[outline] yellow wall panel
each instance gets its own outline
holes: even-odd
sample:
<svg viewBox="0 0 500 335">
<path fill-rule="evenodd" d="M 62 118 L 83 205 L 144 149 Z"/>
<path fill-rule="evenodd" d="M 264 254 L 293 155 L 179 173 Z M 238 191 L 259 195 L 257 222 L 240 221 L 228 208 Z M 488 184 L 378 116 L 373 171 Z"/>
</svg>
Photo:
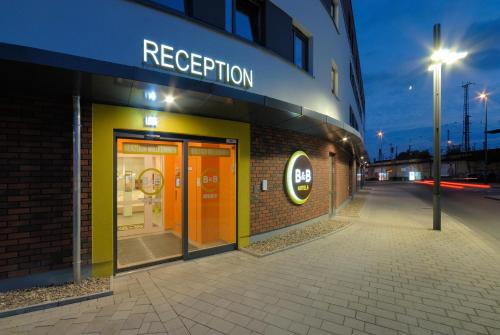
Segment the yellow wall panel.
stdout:
<svg viewBox="0 0 500 335">
<path fill-rule="evenodd" d="M 111 275 L 113 271 L 113 158 L 113 130 L 135 130 L 152 131 L 153 129 L 144 127 L 144 116 L 154 114 L 160 120 L 154 131 L 174 134 L 238 139 L 238 246 L 247 246 L 249 242 L 250 228 L 250 125 L 245 123 L 163 112 L 107 105 L 93 104 L 92 133 L 92 259 L 95 275 Z"/>
</svg>

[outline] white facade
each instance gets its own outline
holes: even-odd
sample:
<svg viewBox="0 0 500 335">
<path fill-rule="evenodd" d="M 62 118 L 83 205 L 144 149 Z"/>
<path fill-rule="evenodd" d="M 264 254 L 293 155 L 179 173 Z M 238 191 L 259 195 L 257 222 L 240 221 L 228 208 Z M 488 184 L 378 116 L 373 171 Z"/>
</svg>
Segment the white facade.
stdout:
<svg viewBox="0 0 500 335">
<path fill-rule="evenodd" d="M 18 45 L 140 68 L 147 67 L 143 62 L 143 39 L 167 44 L 176 49 L 183 49 L 253 70 L 253 86 L 248 91 L 301 106 L 329 116 L 349 125 L 349 106 L 353 109 L 361 133 L 353 135 L 362 137 L 364 119 L 361 121 L 350 80 L 350 65 L 355 66 L 341 8 L 338 17 L 338 30 L 320 0 L 309 1 L 301 0 L 273 0 L 273 3 L 293 18 L 294 26 L 299 27 L 310 39 L 310 73 L 303 71 L 287 60 L 262 46 L 246 41 L 222 30 L 199 23 L 194 20 L 149 7 L 133 1 L 117 0 L 82 0 L 78 1 L 54 0 L 48 7 L 46 1 L 32 0 L 5 1 L 0 6 L 0 43 Z M 332 93 L 331 78 L 331 67 L 335 62 L 339 73 L 339 92 L 338 97 Z M 182 76 L 186 74 L 173 73 Z"/>
</svg>

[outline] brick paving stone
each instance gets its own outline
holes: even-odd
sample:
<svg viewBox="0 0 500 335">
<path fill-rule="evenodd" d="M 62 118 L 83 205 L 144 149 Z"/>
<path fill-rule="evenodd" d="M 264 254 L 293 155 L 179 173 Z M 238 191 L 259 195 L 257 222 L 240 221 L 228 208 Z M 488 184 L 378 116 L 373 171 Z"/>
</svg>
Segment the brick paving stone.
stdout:
<svg viewBox="0 0 500 335">
<path fill-rule="evenodd" d="M 117 277 L 114 281 L 114 296 L 8 318 L 0 319 L 0 334 L 80 334 L 84 333 L 107 334 L 144 334 L 151 333 L 175 335 L 244 335 L 417 334 L 429 335 L 436 334 L 498 334 L 500 330 L 500 251 L 448 216 L 443 214 L 443 230 L 437 233 L 429 229 L 432 212 L 422 209 L 428 206 L 396 186 L 374 187 L 370 195 L 363 193 L 365 204 L 359 215 L 347 229 L 305 245 L 263 258 L 258 258 L 236 251 L 188 262 L 171 264 Z"/>
<path fill-rule="evenodd" d="M 322 324 L 321 329 L 325 330 L 332 333 L 342 335 L 350 335 L 352 332 L 352 328 L 341 325 L 327 321 L 324 321 Z"/>
<path fill-rule="evenodd" d="M 305 335 L 307 334 L 309 330 L 309 326 L 298 322 L 292 322 L 292 323 L 289 328 L 289 330 L 300 335 Z"/>
<path fill-rule="evenodd" d="M 232 323 L 217 317 L 213 317 L 208 323 L 208 327 L 228 335 L 235 325 Z"/>
</svg>

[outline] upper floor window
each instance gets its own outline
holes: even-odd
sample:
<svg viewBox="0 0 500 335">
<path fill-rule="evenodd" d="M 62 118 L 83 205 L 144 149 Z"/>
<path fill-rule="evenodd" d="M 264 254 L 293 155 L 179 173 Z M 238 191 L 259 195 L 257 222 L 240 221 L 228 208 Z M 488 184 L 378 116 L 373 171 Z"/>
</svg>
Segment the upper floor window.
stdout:
<svg viewBox="0 0 500 335">
<path fill-rule="evenodd" d="M 185 0 L 153 0 L 151 1 L 161 6 L 167 7 L 183 13 L 186 13 L 186 7 Z"/>
<path fill-rule="evenodd" d="M 333 62 L 331 69 L 331 85 L 332 93 L 337 97 L 339 97 L 339 78 L 337 65 L 334 63 Z"/>
<path fill-rule="evenodd" d="M 339 26 L 338 19 L 339 21 L 339 0 L 330 0 L 330 15 L 333 20 L 336 26 L 337 30 Z"/>
<path fill-rule="evenodd" d="M 233 0 L 225 0 L 225 30 L 231 33 L 233 31 L 232 26 L 233 28 Z"/>
<path fill-rule="evenodd" d="M 349 107 L 350 117 L 350 125 L 355 129 L 359 131 L 359 127 L 354 113 L 351 106 Z"/>
<path fill-rule="evenodd" d="M 262 7 L 261 3 L 257 1 L 247 0 L 236 0 L 233 32 L 237 35 L 251 41 L 256 42 L 261 42 L 261 29 L 262 25 L 261 21 L 262 11 Z"/>
<path fill-rule="evenodd" d="M 294 39 L 293 37 L 294 49 L 294 62 L 296 66 L 308 72 L 308 49 L 309 39 L 301 32 L 297 29 L 295 27 L 293 31 Z"/>
</svg>

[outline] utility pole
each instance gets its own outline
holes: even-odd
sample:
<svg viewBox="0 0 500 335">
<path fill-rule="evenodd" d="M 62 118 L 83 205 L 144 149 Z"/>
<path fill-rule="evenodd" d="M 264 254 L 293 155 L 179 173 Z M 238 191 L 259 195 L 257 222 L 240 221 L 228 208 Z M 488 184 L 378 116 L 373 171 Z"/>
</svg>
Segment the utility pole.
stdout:
<svg viewBox="0 0 500 335">
<path fill-rule="evenodd" d="M 485 119 L 484 138 L 484 147 L 485 167 L 487 171 L 488 157 L 488 139 L 487 134 L 488 114 L 488 99 L 486 96 L 485 101 Z"/>
<path fill-rule="evenodd" d="M 484 138 L 484 156 L 485 168 L 487 171 L 488 158 L 487 153 L 488 155 L 488 140 L 487 135 L 488 111 L 488 94 L 484 91 L 479 95 L 479 99 L 484 101 L 485 117 Z"/>
<path fill-rule="evenodd" d="M 433 73 L 433 131 L 434 150 L 433 165 L 433 177 L 434 181 L 433 190 L 433 230 L 441 230 L 441 191 L 440 187 L 441 179 L 440 173 L 441 163 L 441 154 L 440 150 L 441 132 L 441 74 L 442 64 L 438 63 L 434 64 Z M 433 28 L 433 40 L 434 50 L 441 50 L 441 30 L 440 24 L 435 24 Z"/>
<path fill-rule="evenodd" d="M 447 153 L 451 152 L 450 151 L 451 142 L 450 137 L 450 131 L 451 130 L 447 129 Z"/>
<path fill-rule="evenodd" d="M 464 94 L 463 117 L 463 142 L 462 140 L 463 148 L 464 152 L 469 152 L 470 150 L 470 124 L 469 101 L 469 86 L 475 84 L 471 82 L 467 82 L 461 86 L 464 90 Z"/>
<path fill-rule="evenodd" d="M 383 133 L 380 129 L 378 133 L 377 134 L 377 135 L 379 139 L 379 150 L 378 155 L 379 161 L 382 161 L 383 159 L 382 145 Z"/>
</svg>

